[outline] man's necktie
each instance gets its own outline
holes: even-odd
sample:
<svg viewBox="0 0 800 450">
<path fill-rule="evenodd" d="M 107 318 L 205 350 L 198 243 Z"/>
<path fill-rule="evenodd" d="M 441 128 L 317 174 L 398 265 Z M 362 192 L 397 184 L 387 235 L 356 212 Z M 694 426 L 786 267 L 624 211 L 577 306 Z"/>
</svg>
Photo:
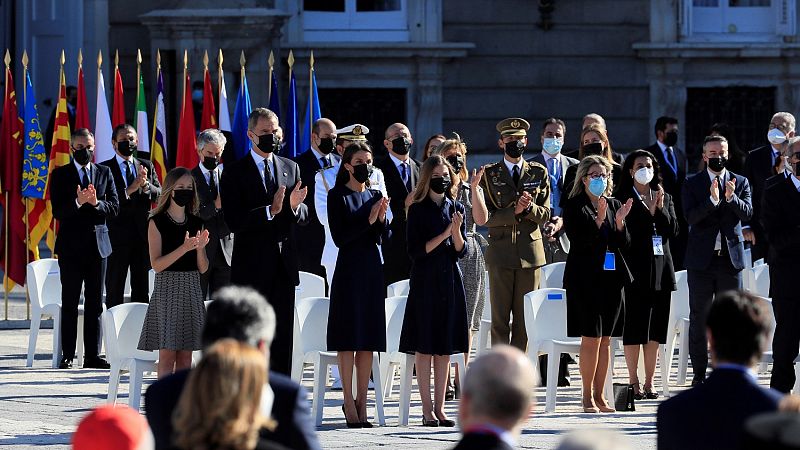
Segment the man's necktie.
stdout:
<svg viewBox="0 0 800 450">
<path fill-rule="evenodd" d="M 330 162 L 327 156 L 322 156 L 324 157 L 320 157 L 319 160 L 321 168 L 326 168 L 330 166 Z"/>
<path fill-rule="evenodd" d="M 520 178 L 520 171 L 519 166 L 514 165 L 512 178 L 514 182 L 515 186 L 519 184 Z"/>
<path fill-rule="evenodd" d="M 673 147 L 669 146 L 671 147 L 667 147 L 667 154 L 668 160 L 670 167 L 670 168 L 677 176 L 677 164 L 675 159 Z"/>
<path fill-rule="evenodd" d="M 554 215 L 560 215 L 560 208 L 558 208 L 560 201 L 560 196 L 561 192 L 558 184 L 559 178 L 558 180 L 557 168 L 556 164 L 557 162 L 555 158 L 548 159 L 548 171 L 550 180 L 551 194 L 550 198 L 551 202 L 551 207 Z"/>
<path fill-rule="evenodd" d="M 725 195 L 725 186 L 724 181 L 720 176 L 716 176 L 716 180 L 718 185 L 719 191 L 719 199 L 723 199 Z"/>
<path fill-rule="evenodd" d="M 131 168 L 131 164 L 130 161 L 124 161 L 126 167 L 125 171 L 126 185 L 129 188 L 131 184 L 133 184 L 135 179 Z"/>
<path fill-rule="evenodd" d="M 216 200 L 218 196 L 218 192 L 215 174 L 215 171 L 210 171 L 209 174 L 209 182 L 210 196 L 212 200 Z"/>
<path fill-rule="evenodd" d="M 411 192 L 412 190 L 411 182 L 410 177 L 409 170 L 408 166 L 406 162 L 402 162 L 401 165 L 401 176 L 405 186 L 408 192 Z"/>
<path fill-rule="evenodd" d="M 86 189 L 89 186 L 90 182 L 87 167 L 83 167 L 82 169 L 81 187 L 82 189 Z"/>
<path fill-rule="evenodd" d="M 275 181 L 273 177 L 270 161 L 265 158 L 264 161 L 264 178 L 265 186 L 268 196 L 271 197 L 276 193 L 275 185 Z"/>
</svg>

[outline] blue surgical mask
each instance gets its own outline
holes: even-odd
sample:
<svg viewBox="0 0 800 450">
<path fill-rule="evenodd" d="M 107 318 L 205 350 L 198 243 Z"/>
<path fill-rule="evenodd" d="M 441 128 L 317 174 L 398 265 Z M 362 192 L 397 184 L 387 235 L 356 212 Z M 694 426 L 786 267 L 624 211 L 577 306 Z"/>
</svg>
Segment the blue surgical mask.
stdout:
<svg viewBox="0 0 800 450">
<path fill-rule="evenodd" d="M 595 196 L 599 197 L 606 191 L 607 185 L 607 180 L 604 178 L 590 178 L 589 184 L 588 186 L 589 192 Z"/>
<path fill-rule="evenodd" d="M 561 150 L 563 145 L 563 138 L 544 138 L 543 145 L 543 149 L 546 153 L 550 155 L 554 155 L 558 154 Z"/>
</svg>

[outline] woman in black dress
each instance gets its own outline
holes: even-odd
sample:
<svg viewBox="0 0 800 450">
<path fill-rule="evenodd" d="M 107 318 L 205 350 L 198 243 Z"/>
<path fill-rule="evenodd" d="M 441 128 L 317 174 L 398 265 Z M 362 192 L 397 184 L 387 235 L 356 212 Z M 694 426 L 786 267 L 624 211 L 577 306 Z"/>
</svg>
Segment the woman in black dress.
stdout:
<svg viewBox="0 0 800 450">
<path fill-rule="evenodd" d="M 328 193 L 327 211 L 332 238 L 339 250 L 331 286 L 327 338 L 328 351 L 336 351 L 344 395 L 343 411 L 349 428 L 372 427 L 366 419 L 366 399 L 372 364 L 373 352 L 386 352 L 385 303 L 385 292 L 379 244 L 391 234 L 385 217 L 389 202 L 378 190 L 369 189 L 369 177 L 372 171 L 372 151 L 368 144 L 359 142 L 347 146 L 343 154 L 335 185 Z M 352 391 L 352 381 L 354 364 L 357 372 L 356 396 Z"/>
<path fill-rule="evenodd" d="M 423 410 L 423 426 L 454 426 L 455 422 L 447 418 L 444 412 L 445 389 L 450 355 L 468 352 L 468 327 L 465 291 L 461 272 L 457 262 L 467 254 L 465 211 L 464 205 L 452 199 L 456 194 L 452 181 L 455 177 L 454 169 L 439 155 L 433 155 L 426 160 L 420 172 L 420 179 L 414 192 L 407 216 L 408 251 L 412 261 L 409 296 L 407 301 L 399 348 L 401 352 L 414 353 L 418 383 Z M 434 367 L 434 403 L 431 402 L 430 377 L 431 359 Z"/>
<path fill-rule="evenodd" d="M 597 155 L 585 156 L 578 166 L 576 180 L 563 209 L 564 225 L 571 247 L 566 263 L 563 283 L 567 293 L 567 331 L 569 336 L 581 336 L 581 341 L 579 365 L 583 384 L 583 406 L 585 413 L 614 412 L 602 396 L 610 360 L 610 336 L 621 336 L 623 323 L 623 285 L 631 281 L 631 276 L 621 251 L 629 245 L 630 239 L 624 222 L 632 206 L 632 199 L 622 205 L 618 200 L 609 197 L 613 187 L 611 179 L 612 165 L 607 159 Z"/>
<path fill-rule="evenodd" d="M 623 253 L 633 275 L 633 282 L 625 287 L 625 321 L 623 335 L 624 348 L 630 383 L 637 399 L 654 399 L 659 397 L 652 387 L 659 345 L 666 342 L 671 293 L 676 287 L 674 271 L 669 242 L 678 234 L 679 228 L 672 198 L 660 185 L 659 165 L 656 158 L 649 151 L 637 150 L 626 157 L 616 197 L 621 201 L 633 200 L 633 205 L 626 221 L 632 244 Z M 644 348 L 645 380 L 642 391 L 637 374 L 640 346 Z"/>
</svg>

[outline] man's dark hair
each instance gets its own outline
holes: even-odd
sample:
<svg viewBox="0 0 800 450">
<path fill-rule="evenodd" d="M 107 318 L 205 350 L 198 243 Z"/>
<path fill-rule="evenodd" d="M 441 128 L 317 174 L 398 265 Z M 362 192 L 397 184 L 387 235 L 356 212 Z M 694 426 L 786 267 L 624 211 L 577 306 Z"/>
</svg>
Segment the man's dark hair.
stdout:
<svg viewBox="0 0 800 450">
<path fill-rule="evenodd" d="M 656 120 L 654 128 L 654 132 L 657 138 L 658 131 L 662 131 L 662 132 L 666 130 L 667 126 L 672 124 L 677 125 L 678 121 L 676 118 L 668 116 L 661 116 Z"/>
<path fill-rule="evenodd" d="M 94 138 L 93 134 L 89 129 L 85 128 L 79 128 L 72 131 L 71 136 L 71 143 L 75 138 L 79 137 Z"/>
<path fill-rule="evenodd" d="M 544 133 L 545 129 L 548 125 L 553 124 L 560 125 L 562 129 L 563 134 L 566 134 L 566 126 L 564 121 L 560 119 L 551 117 L 545 120 L 542 125 L 542 133 Z"/>
<path fill-rule="evenodd" d="M 256 347 L 262 342 L 269 347 L 274 337 L 275 331 L 275 314 L 273 309 L 263 296 L 252 288 L 235 286 L 229 286 L 221 289 L 211 296 L 213 301 L 208 305 L 206 319 L 201 338 L 202 347 L 206 348 L 223 338 L 232 338 Z"/>
<path fill-rule="evenodd" d="M 760 359 L 772 331 L 772 315 L 770 307 L 764 299 L 743 291 L 729 291 L 718 296 L 713 302 L 708 314 L 707 325 L 713 339 L 713 351 L 716 356 L 717 360 L 727 362 L 749 366 Z"/>
<path fill-rule="evenodd" d="M 122 123 L 124 124 L 117 125 L 114 129 L 112 133 L 112 140 L 116 142 L 118 134 L 122 132 L 132 131 L 135 135 L 136 133 L 136 129 L 131 125 L 126 123 Z"/>
</svg>

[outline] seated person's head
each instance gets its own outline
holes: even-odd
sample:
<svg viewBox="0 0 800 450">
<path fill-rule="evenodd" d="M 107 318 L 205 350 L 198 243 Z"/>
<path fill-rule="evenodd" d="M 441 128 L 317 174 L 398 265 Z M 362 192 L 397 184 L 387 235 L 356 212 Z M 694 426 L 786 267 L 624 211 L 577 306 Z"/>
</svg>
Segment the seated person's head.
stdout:
<svg viewBox="0 0 800 450">
<path fill-rule="evenodd" d="M 204 349 L 224 338 L 231 338 L 257 348 L 266 354 L 274 337 L 276 320 L 274 310 L 264 297 L 252 288 L 233 286 L 229 286 L 219 290 L 210 297 L 214 300 L 208 306 L 204 328 L 202 334 L 202 345 Z"/>
<path fill-rule="evenodd" d="M 527 419 L 534 406 L 534 393 L 536 386 L 536 378 L 531 364 L 527 356 L 519 350 L 510 346 L 500 345 L 473 361 L 465 375 L 459 408 L 459 413 L 462 430 L 474 425 L 489 424 L 508 430 L 516 432 Z"/>
<path fill-rule="evenodd" d="M 772 323 L 772 314 L 771 309 L 765 300 L 743 291 L 730 291 L 716 297 L 710 309 L 707 320 L 707 332 L 711 350 L 713 364 L 728 363 L 737 364 L 750 367 L 756 364 L 760 360 L 770 338 Z"/>
<path fill-rule="evenodd" d="M 96 408 L 82 419 L 72 438 L 72 449 L 77 450 L 98 450 L 102 449 L 133 450 L 154 450 L 154 440 L 146 419 L 140 413 L 124 405 L 103 405 Z"/>
</svg>

